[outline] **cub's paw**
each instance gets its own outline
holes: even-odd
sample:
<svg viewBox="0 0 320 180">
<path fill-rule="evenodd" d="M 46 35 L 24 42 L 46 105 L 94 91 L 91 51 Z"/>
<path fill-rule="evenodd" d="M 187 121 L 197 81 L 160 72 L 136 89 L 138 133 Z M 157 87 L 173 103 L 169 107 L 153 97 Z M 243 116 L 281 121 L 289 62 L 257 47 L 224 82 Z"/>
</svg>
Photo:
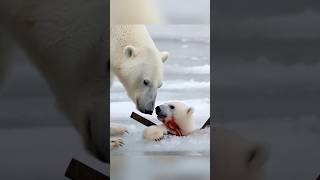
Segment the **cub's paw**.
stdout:
<svg viewBox="0 0 320 180">
<path fill-rule="evenodd" d="M 110 149 L 112 149 L 120 147 L 124 145 L 124 143 L 122 139 L 123 138 L 117 137 L 111 137 L 110 140 Z"/>
<path fill-rule="evenodd" d="M 144 134 L 143 135 L 145 139 L 152 140 L 160 141 L 161 140 L 164 138 L 164 133 L 162 129 L 157 126 L 151 126 L 149 127 L 144 130 Z"/>
<path fill-rule="evenodd" d="M 128 133 L 128 129 L 124 126 L 120 124 L 115 123 L 111 123 L 110 126 L 110 135 L 113 136 L 123 135 L 124 133 Z"/>
</svg>

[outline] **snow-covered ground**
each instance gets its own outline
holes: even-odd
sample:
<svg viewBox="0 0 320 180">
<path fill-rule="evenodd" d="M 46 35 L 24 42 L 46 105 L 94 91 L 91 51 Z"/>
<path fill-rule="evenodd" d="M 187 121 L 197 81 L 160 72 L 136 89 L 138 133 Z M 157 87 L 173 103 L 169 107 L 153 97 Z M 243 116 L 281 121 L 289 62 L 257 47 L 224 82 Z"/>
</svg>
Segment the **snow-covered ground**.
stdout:
<svg viewBox="0 0 320 180">
<path fill-rule="evenodd" d="M 127 96 L 122 86 L 119 82 L 114 82 L 111 92 L 111 102 L 110 109 L 112 121 L 124 124 L 128 127 L 130 133 L 123 135 L 125 145 L 118 149 L 111 151 L 111 176 L 113 180 L 125 180 L 136 179 L 147 180 L 166 179 L 170 180 L 177 179 L 188 179 L 207 180 L 210 176 L 210 132 L 208 128 L 186 137 L 168 136 L 159 142 L 144 140 L 142 134 L 145 126 L 130 118 L 132 111 L 140 114 L 155 123 L 159 123 L 156 118 L 155 114 L 151 115 L 145 115 L 137 112 L 134 105 Z M 200 128 L 210 116 L 210 78 L 209 25 L 153 25 L 147 27 L 158 48 L 161 50 L 169 51 L 170 55 L 164 66 L 164 79 L 163 86 L 159 89 L 156 104 L 157 105 L 170 101 L 182 101 L 195 108 L 195 125 Z"/>
<path fill-rule="evenodd" d="M 110 112 L 116 112 L 112 113 L 112 120 L 115 122 L 120 122 L 128 127 L 129 133 L 123 136 L 126 145 L 116 150 L 112 151 L 112 155 L 139 155 L 147 153 L 161 154 L 166 155 L 166 153 L 171 154 L 175 154 L 179 155 L 183 154 L 204 155 L 208 155 L 210 148 L 210 133 L 209 128 L 204 129 L 196 133 L 189 136 L 184 137 L 180 137 L 168 135 L 164 139 L 159 142 L 154 141 L 144 140 L 142 135 L 144 130 L 145 126 L 138 122 L 130 118 L 131 111 L 138 113 L 135 109 L 134 111 L 134 106 L 131 102 L 116 102 L 111 104 Z M 191 100 L 183 102 L 195 106 L 195 125 L 200 128 L 205 122 L 209 116 L 209 102 L 206 100 Z M 141 115 L 152 121 L 157 124 L 161 123 L 156 120 L 155 115 L 144 115 L 140 113 Z M 158 104 L 164 103 L 164 101 L 159 101 Z M 123 110 L 120 113 L 119 109 Z"/>
<path fill-rule="evenodd" d="M 180 156 L 164 155 L 162 156 L 113 156 L 111 159 L 111 176 L 113 180 L 131 180 L 135 179 L 144 180 L 163 180 L 161 179 L 170 180 L 210 180 L 210 160 L 208 157 L 200 156 Z"/>
<path fill-rule="evenodd" d="M 147 27 L 158 48 L 170 52 L 169 60 L 165 63 L 164 70 L 164 81 L 163 86 L 158 90 L 156 106 L 169 101 L 182 101 L 195 108 L 195 123 L 197 127 L 201 127 L 210 115 L 210 76 L 209 27 L 208 25 L 153 25 Z M 208 128 L 190 136 L 184 137 L 168 136 L 160 142 L 155 142 L 144 140 L 142 136 L 144 126 L 130 118 L 131 112 L 134 111 L 138 113 L 135 109 L 134 105 L 127 96 L 120 82 L 115 82 L 111 90 L 111 102 L 110 109 L 112 121 L 128 125 L 129 133 L 124 136 L 125 146 L 116 150 L 112 151 L 112 155 L 123 155 L 134 154 L 139 155 L 148 153 L 151 154 L 153 153 L 158 154 L 160 151 L 163 155 L 170 154 L 188 154 L 209 155 L 210 147 L 210 132 Z M 156 123 L 160 123 L 156 119 L 155 113 L 152 115 L 143 115 L 148 119 L 152 120 Z"/>
</svg>

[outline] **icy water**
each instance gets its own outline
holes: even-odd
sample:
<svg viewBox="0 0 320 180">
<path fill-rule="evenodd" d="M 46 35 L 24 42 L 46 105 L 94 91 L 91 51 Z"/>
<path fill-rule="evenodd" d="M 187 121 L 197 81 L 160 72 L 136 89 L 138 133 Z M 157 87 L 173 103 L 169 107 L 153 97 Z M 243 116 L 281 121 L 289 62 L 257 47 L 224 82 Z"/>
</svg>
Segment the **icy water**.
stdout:
<svg viewBox="0 0 320 180">
<path fill-rule="evenodd" d="M 157 47 L 162 51 L 167 51 L 170 53 L 168 61 L 165 62 L 164 71 L 164 79 L 163 86 L 159 89 L 156 104 L 157 105 L 170 101 L 182 101 L 195 108 L 195 123 L 197 127 L 201 127 L 210 115 L 210 47 L 209 26 L 205 25 L 153 25 L 147 27 Z M 125 91 L 119 82 L 115 82 L 111 90 L 111 121 L 126 124 L 130 132 L 124 136 L 125 146 L 116 150 L 112 151 L 112 155 L 124 155 L 133 154 L 138 155 L 167 154 L 182 155 L 186 154 L 195 155 L 209 155 L 210 137 L 209 129 L 205 129 L 191 136 L 183 137 L 168 136 L 163 140 L 159 142 L 148 141 L 143 139 L 142 135 L 144 126 L 130 118 L 131 111 L 134 111 L 138 113 L 135 109 L 134 105 L 127 96 Z M 145 117 L 159 124 L 154 113 L 152 116 L 140 114 Z"/>
</svg>

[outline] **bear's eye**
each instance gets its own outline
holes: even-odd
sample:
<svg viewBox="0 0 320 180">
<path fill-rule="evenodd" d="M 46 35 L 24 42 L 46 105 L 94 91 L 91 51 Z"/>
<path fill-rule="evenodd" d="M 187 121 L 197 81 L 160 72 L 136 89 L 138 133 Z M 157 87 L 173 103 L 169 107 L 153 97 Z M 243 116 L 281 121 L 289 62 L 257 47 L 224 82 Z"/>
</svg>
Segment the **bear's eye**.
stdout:
<svg viewBox="0 0 320 180">
<path fill-rule="evenodd" d="M 147 86 L 151 83 L 150 82 L 149 80 L 145 79 L 143 82 L 144 85 Z"/>
<path fill-rule="evenodd" d="M 173 110 L 175 107 L 173 105 L 169 105 L 169 108 Z"/>
</svg>

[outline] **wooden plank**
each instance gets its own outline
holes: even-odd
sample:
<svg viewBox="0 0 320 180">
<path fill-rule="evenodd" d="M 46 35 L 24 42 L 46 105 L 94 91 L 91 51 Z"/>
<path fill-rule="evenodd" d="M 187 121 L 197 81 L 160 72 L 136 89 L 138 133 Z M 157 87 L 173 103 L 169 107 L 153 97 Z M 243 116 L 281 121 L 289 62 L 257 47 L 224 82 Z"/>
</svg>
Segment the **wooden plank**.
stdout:
<svg viewBox="0 0 320 180">
<path fill-rule="evenodd" d="M 130 117 L 135 120 L 145 125 L 145 126 L 149 126 L 147 127 L 154 125 L 158 125 L 145 118 L 134 112 L 133 111 Z"/>
<path fill-rule="evenodd" d="M 93 169 L 90 167 L 78 161 L 79 160 L 72 159 L 65 173 L 65 176 L 70 179 L 73 180 L 109 180 L 110 178 L 98 171 Z"/>
<path fill-rule="evenodd" d="M 201 128 L 202 129 L 203 129 L 208 126 L 210 126 L 210 117 Z"/>
<path fill-rule="evenodd" d="M 154 125 L 158 125 L 145 118 L 134 112 L 133 111 L 130 117 L 135 120 L 146 126 L 149 126 L 147 127 Z M 210 117 L 201 128 L 202 129 L 203 129 L 208 126 L 210 126 Z"/>
</svg>

